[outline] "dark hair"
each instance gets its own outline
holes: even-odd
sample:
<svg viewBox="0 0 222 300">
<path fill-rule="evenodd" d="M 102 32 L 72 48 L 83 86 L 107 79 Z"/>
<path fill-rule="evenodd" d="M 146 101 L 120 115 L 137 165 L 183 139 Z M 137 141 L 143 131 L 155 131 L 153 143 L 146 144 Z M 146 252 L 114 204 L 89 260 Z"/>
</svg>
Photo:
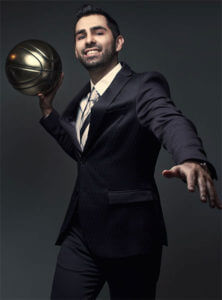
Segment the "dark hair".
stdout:
<svg viewBox="0 0 222 300">
<path fill-rule="evenodd" d="M 120 33 L 119 27 L 116 21 L 107 13 L 101 9 L 93 6 L 94 5 L 88 4 L 84 4 L 78 12 L 77 12 L 75 16 L 74 29 L 75 30 L 76 25 L 80 18 L 83 18 L 81 17 L 97 14 L 102 15 L 105 17 L 106 17 L 108 27 L 109 27 L 112 32 L 114 38 L 115 40 Z"/>
</svg>

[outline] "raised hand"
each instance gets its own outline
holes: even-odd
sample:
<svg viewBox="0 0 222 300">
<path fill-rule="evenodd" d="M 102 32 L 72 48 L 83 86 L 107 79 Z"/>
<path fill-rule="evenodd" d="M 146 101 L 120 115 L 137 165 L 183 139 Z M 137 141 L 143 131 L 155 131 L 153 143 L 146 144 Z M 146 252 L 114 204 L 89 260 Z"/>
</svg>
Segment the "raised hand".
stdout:
<svg viewBox="0 0 222 300">
<path fill-rule="evenodd" d="M 61 85 L 63 81 L 64 76 L 64 72 L 62 72 L 60 78 L 60 79 L 55 87 L 51 92 L 44 95 L 43 93 L 38 93 L 39 99 L 39 104 L 41 109 L 44 116 L 46 116 L 51 113 L 51 112 L 53 108 L 52 103 L 56 93 L 57 93 L 57 91 Z"/>
</svg>

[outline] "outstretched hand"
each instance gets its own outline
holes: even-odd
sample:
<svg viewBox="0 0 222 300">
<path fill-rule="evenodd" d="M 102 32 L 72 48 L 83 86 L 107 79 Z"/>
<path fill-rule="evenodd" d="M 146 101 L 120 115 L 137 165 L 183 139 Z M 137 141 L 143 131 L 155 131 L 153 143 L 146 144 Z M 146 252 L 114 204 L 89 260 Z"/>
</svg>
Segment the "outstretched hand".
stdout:
<svg viewBox="0 0 222 300">
<path fill-rule="evenodd" d="M 168 178 L 176 177 L 181 179 L 187 183 L 187 187 L 190 192 L 194 192 L 195 191 L 195 187 L 196 185 L 199 189 L 200 196 L 200 200 L 205 203 L 208 200 L 210 207 L 214 208 L 215 206 L 219 209 L 222 209 L 222 204 L 220 201 L 215 188 L 213 180 L 207 171 L 202 168 L 198 163 L 194 162 L 185 162 L 183 163 L 175 166 L 168 170 L 164 170 L 162 171 L 162 175 Z"/>
</svg>

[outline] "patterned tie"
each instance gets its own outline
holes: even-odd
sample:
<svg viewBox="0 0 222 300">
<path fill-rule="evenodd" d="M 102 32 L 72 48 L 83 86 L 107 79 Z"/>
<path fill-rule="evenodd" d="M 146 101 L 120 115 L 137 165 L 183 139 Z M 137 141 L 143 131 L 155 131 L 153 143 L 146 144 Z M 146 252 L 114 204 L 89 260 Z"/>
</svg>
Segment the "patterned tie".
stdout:
<svg viewBox="0 0 222 300">
<path fill-rule="evenodd" d="M 98 100 L 99 96 L 99 95 L 94 87 L 93 88 L 90 94 L 87 102 L 81 116 L 80 135 L 80 144 L 83 150 L 87 139 L 87 133 L 89 128 L 90 122 L 91 110 L 96 101 Z"/>
</svg>

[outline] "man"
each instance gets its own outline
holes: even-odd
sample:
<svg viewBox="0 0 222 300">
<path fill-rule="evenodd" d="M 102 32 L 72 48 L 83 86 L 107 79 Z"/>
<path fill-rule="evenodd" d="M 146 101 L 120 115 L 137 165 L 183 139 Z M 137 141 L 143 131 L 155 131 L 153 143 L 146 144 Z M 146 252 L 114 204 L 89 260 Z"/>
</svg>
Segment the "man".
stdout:
<svg viewBox="0 0 222 300">
<path fill-rule="evenodd" d="M 122 49 L 124 41 L 117 24 L 107 13 L 90 5 L 86 5 L 79 11 L 75 25 L 75 56 L 89 72 L 90 80 L 70 103 L 61 117 L 52 105 L 55 94 L 62 83 L 64 73 L 54 91 L 47 95 L 39 94 L 40 104 L 43 115 L 40 122 L 70 156 L 77 161 L 78 175 L 70 203 L 56 244 L 62 245 L 58 257 L 50 299 L 95 299 L 106 281 L 109 285 L 111 299 L 155 299 L 157 281 L 159 277 L 162 249 L 162 245 L 167 245 L 167 237 L 158 192 L 154 178 L 154 171 L 161 144 L 171 153 L 177 165 L 168 170 L 164 170 L 162 174 L 167 177 L 178 177 L 187 183 L 188 191 L 193 191 L 198 185 L 201 202 L 208 202 L 211 207 L 222 208 L 212 180 L 217 178 L 215 169 L 207 159 L 200 139 L 193 124 L 176 108 L 170 97 L 169 86 L 164 76 L 157 72 L 136 73 L 124 62 L 118 62 L 118 53 Z"/>
</svg>

